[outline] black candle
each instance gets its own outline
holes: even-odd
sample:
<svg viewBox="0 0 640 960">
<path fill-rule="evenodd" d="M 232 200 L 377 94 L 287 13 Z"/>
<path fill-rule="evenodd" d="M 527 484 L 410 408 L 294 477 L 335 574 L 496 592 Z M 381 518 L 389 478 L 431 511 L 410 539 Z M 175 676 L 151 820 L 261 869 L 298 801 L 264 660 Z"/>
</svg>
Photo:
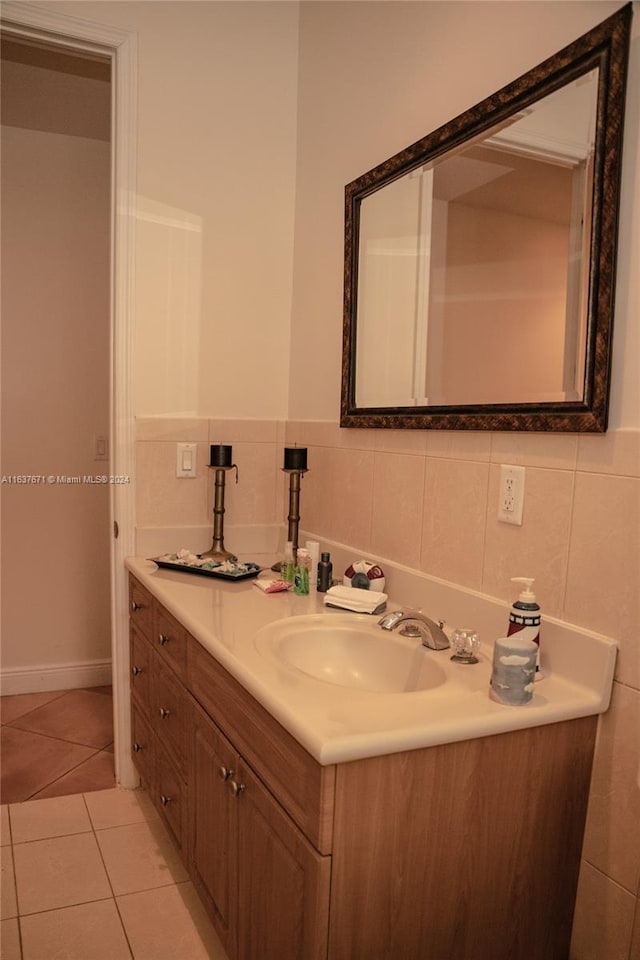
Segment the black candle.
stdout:
<svg viewBox="0 0 640 960">
<path fill-rule="evenodd" d="M 307 469 L 307 448 L 298 447 L 284 448 L 284 470 L 298 470 L 303 471 Z"/>
<path fill-rule="evenodd" d="M 210 467 L 232 467 L 232 446 L 228 445 L 217 444 L 210 446 Z"/>
</svg>

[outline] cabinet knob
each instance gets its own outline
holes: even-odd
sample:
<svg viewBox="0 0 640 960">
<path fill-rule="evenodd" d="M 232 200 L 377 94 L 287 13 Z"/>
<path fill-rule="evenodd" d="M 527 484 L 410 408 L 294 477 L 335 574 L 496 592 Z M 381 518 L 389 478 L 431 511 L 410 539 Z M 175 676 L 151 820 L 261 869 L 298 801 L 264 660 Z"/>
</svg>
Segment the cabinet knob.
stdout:
<svg viewBox="0 0 640 960">
<path fill-rule="evenodd" d="M 229 786 L 232 792 L 235 797 L 239 797 L 242 792 L 246 789 L 246 784 L 240 783 L 234 780 L 229 781 Z"/>
<path fill-rule="evenodd" d="M 133 749 L 135 753 L 139 752 L 143 749 L 143 745 L 137 742 L 133 742 Z"/>
<path fill-rule="evenodd" d="M 160 645 L 164 645 L 168 642 L 169 642 L 170 638 L 168 635 L 161 633 L 159 635 L 159 641 Z"/>
<path fill-rule="evenodd" d="M 174 798 L 163 794 L 161 794 L 160 799 L 163 806 L 167 805 L 174 800 Z"/>
<path fill-rule="evenodd" d="M 132 602 L 131 600 L 131 609 L 134 613 L 143 608 L 143 604 L 137 602 L 137 601 L 133 600 Z"/>
<path fill-rule="evenodd" d="M 232 777 L 234 772 L 233 769 L 225 767 L 224 765 L 221 765 L 218 770 L 218 775 L 222 781 L 227 781 L 231 777 Z"/>
<path fill-rule="evenodd" d="M 135 665 L 132 668 L 131 673 L 132 671 L 133 676 L 138 676 L 143 672 L 142 669 Z"/>
<path fill-rule="evenodd" d="M 162 719 L 164 719 L 168 718 L 171 714 L 170 710 L 167 709 L 163 707 L 159 707 L 159 714 Z"/>
</svg>

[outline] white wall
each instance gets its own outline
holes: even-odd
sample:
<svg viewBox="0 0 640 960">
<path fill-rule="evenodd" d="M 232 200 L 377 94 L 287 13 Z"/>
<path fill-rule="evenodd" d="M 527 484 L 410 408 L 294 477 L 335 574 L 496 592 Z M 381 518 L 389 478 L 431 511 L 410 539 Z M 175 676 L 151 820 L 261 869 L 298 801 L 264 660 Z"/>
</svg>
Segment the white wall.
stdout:
<svg viewBox="0 0 640 960">
<path fill-rule="evenodd" d="M 110 167 L 109 122 L 109 83 L 71 76 L 58 97 L 55 88 L 65 75 L 8 61 L 3 67 L 2 209 L 2 474 L 7 477 L 30 475 L 42 480 L 33 484 L 2 483 L 2 666 L 11 674 L 4 689 L 36 689 L 47 681 L 51 665 L 95 663 L 97 672 L 80 681 L 102 683 L 109 674 L 99 664 L 110 659 L 109 515 L 108 486 L 47 481 L 46 477 L 73 477 L 108 473 L 108 462 L 94 460 L 96 436 L 109 436 L 109 245 Z M 79 107 L 71 122 L 68 118 L 68 104 Z M 55 675 L 54 687 L 72 681 Z"/>
<path fill-rule="evenodd" d="M 135 411 L 137 415 L 194 415 L 284 417 L 287 406 L 295 170 L 298 6 L 287 2 L 64 2 L 44 4 L 59 12 L 136 31 L 138 46 L 138 114 L 136 292 Z"/>
<path fill-rule="evenodd" d="M 77 2 L 62 0 L 47 5 L 59 12 L 129 28 L 137 32 L 139 58 L 138 239 L 137 243 L 135 401 L 137 415 L 188 415 L 338 420 L 340 388 L 343 255 L 343 185 L 512 80 L 621 7 L 619 2 L 302 2 Z M 640 257 L 639 126 L 638 14 L 634 20 L 625 145 L 610 425 L 614 428 L 640 425 L 640 378 L 634 357 L 640 356 L 639 295 L 630 271 Z"/>
<path fill-rule="evenodd" d="M 296 419 L 339 419 L 342 306 L 344 185 L 495 91 L 613 13 L 622 4 L 593 2 L 378 2 L 304 2 L 300 8 L 300 60 L 295 252 L 289 412 Z M 610 424 L 614 427 L 640 426 L 640 337 L 638 284 L 632 273 L 640 260 L 639 128 L 640 70 L 640 13 L 635 12 L 625 140 Z"/>
</svg>

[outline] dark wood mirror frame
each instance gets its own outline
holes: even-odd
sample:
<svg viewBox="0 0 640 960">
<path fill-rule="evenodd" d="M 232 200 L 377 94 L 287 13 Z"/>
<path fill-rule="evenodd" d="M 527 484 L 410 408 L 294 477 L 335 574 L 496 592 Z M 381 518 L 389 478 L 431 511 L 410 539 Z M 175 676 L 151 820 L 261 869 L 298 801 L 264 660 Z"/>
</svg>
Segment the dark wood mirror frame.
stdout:
<svg viewBox="0 0 640 960">
<path fill-rule="evenodd" d="M 596 27 L 504 88 L 345 186 L 345 236 L 341 427 L 394 428 L 513 431 L 604 432 L 607 427 L 609 394 L 625 94 L 632 7 L 630 3 Z M 364 198 L 406 173 L 458 147 L 594 68 L 598 69 L 597 112 L 590 249 L 584 394 L 582 401 L 419 407 L 356 407 L 356 330 L 360 204 Z"/>
</svg>

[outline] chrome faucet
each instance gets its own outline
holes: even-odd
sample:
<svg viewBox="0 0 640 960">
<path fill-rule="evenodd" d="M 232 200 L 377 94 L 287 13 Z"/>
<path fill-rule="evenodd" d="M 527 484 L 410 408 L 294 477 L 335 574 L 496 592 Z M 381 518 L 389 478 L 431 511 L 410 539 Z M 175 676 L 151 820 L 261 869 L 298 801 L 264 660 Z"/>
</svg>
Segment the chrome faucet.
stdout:
<svg viewBox="0 0 640 960">
<path fill-rule="evenodd" d="M 440 650 L 448 648 L 450 644 L 443 630 L 444 620 L 437 623 L 419 611 L 411 610 L 398 610 L 384 615 L 378 622 L 382 629 L 391 631 L 397 628 L 402 622 L 406 624 L 400 632 L 404 636 L 420 639 L 423 645 L 429 649 Z"/>
</svg>

